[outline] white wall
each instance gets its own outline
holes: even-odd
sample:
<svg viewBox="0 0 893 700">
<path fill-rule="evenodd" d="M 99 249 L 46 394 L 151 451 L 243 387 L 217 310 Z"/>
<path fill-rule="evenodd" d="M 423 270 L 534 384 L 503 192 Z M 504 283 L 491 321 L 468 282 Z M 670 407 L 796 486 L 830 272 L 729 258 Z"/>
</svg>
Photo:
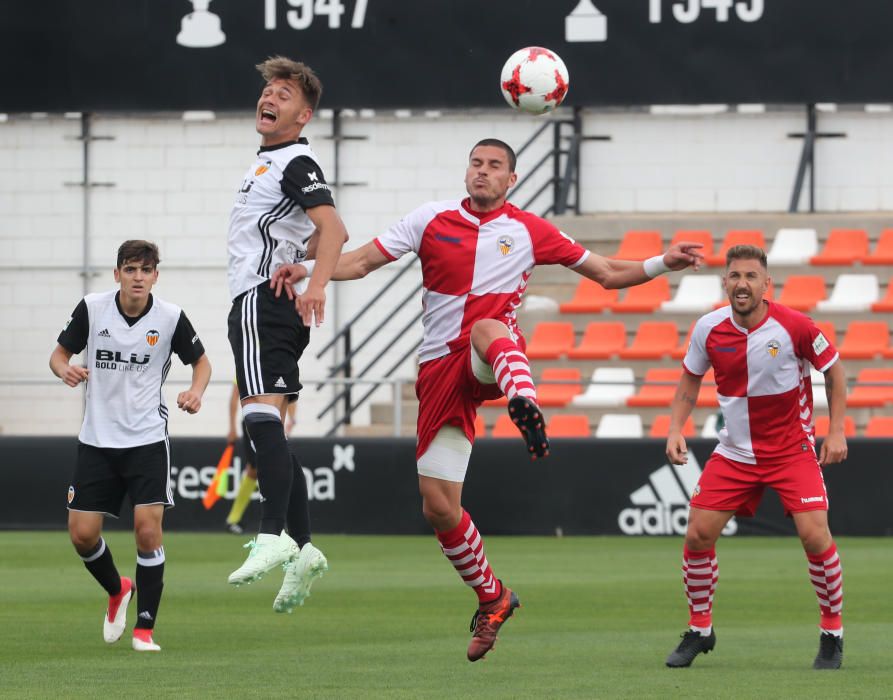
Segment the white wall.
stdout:
<svg viewBox="0 0 893 700">
<path fill-rule="evenodd" d="M 215 370 L 215 384 L 208 390 L 203 411 L 195 417 L 172 412 L 171 431 L 176 434 L 224 434 L 232 361 L 226 337 L 227 296 L 225 274 L 227 221 L 234 193 L 258 145 L 251 116 L 240 115 L 193 123 L 169 116 L 97 116 L 93 123 L 93 135 L 114 137 L 91 144 L 91 179 L 115 185 L 90 189 L 90 265 L 101 272 L 85 280 L 88 292 L 110 288 L 116 248 L 126 238 L 147 238 L 158 243 L 163 257 L 157 294 L 184 307 L 202 337 Z M 46 365 L 59 330 L 82 295 L 83 192 L 65 184 L 82 178 L 81 121 L 56 116 L 40 119 L 15 115 L 0 125 L 0 239 L 6 254 L 0 264 L 0 431 L 6 434 L 74 434 L 81 420 L 81 393 L 54 380 Z M 587 142 L 583 147 L 582 204 L 586 212 L 715 211 L 778 211 L 786 208 L 802 143 L 785 136 L 804 127 L 803 114 L 791 111 L 752 115 L 672 116 L 619 112 L 586 114 L 585 133 L 611 135 L 611 142 Z M 495 135 L 519 147 L 541 122 L 506 111 L 401 118 L 391 115 L 345 119 L 344 133 L 368 138 L 342 142 L 340 180 L 365 182 L 364 186 L 338 189 L 335 200 L 352 236 L 347 248 L 363 244 L 421 202 L 460 196 L 468 149 L 477 139 Z M 819 142 L 817 204 L 823 211 L 893 209 L 893 115 L 844 112 L 819 116 L 820 129 L 846 132 L 849 138 Z M 364 280 L 331 287 L 328 324 L 316 331 L 302 367 L 303 377 L 322 378 L 332 357 L 315 360 L 315 351 L 387 281 L 402 261 Z M 370 347 L 373 353 L 390 347 L 394 333 L 419 306 L 416 299 L 394 317 L 377 310 L 361 324 L 360 332 L 386 325 Z M 302 394 L 298 433 L 317 434 L 326 426 L 314 417 L 331 393 L 309 389 Z M 320 117 L 306 131 L 332 180 L 332 120 Z M 169 404 L 188 379 L 188 369 L 175 365 L 168 383 Z M 547 138 L 519 160 L 519 174 L 536 162 L 549 144 Z M 411 361 L 398 374 L 409 379 L 415 372 Z M 417 270 L 407 276 L 418 282 Z"/>
</svg>

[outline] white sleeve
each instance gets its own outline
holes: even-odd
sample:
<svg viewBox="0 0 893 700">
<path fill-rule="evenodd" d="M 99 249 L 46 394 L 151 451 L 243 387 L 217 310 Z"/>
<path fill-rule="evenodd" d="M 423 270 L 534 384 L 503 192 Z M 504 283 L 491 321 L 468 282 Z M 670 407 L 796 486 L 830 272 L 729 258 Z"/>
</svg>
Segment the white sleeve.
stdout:
<svg viewBox="0 0 893 700">
<path fill-rule="evenodd" d="M 710 328 L 708 324 L 701 318 L 696 324 L 691 337 L 690 343 L 683 361 L 683 366 L 685 370 L 694 375 L 699 376 L 703 376 L 708 370 L 710 366 L 710 362 L 706 350 L 706 341 Z"/>
<path fill-rule="evenodd" d="M 375 239 L 378 246 L 387 257 L 395 260 L 410 252 L 418 253 L 421 244 L 422 236 L 427 226 L 437 213 L 430 205 L 423 205 L 410 213 Z"/>
</svg>

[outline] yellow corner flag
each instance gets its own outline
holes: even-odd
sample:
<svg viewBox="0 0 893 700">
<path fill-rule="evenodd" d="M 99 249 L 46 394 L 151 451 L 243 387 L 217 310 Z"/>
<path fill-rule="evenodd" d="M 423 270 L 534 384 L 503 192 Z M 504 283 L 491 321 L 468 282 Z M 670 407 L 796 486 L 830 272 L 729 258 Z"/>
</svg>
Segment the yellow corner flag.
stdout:
<svg viewBox="0 0 893 700">
<path fill-rule="evenodd" d="M 203 505 L 206 510 L 211 508 L 221 498 L 220 485 L 221 481 L 226 479 L 225 474 L 231 464 L 234 448 L 233 443 L 229 443 L 223 452 L 218 463 L 216 471 L 211 483 L 203 496 Z M 221 493 L 226 492 L 225 487 Z"/>
</svg>

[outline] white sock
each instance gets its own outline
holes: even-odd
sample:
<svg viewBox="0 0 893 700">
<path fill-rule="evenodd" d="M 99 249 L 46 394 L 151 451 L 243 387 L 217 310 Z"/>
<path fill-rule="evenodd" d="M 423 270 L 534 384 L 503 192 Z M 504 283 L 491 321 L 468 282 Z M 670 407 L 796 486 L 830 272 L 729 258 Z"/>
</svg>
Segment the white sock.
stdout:
<svg viewBox="0 0 893 700">
<path fill-rule="evenodd" d="M 690 626 L 690 630 L 698 632 L 703 636 L 710 636 L 712 629 L 712 625 L 707 627 L 702 627 Z"/>
<path fill-rule="evenodd" d="M 820 628 L 822 634 L 829 634 L 839 638 L 843 638 L 843 628 L 831 630 L 822 628 Z"/>
</svg>

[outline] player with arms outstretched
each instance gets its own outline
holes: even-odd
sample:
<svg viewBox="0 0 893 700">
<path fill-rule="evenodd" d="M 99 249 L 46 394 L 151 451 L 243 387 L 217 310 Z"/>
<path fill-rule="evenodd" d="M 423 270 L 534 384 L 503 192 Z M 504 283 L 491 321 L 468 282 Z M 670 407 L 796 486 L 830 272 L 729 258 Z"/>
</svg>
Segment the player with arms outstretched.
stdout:
<svg viewBox="0 0 893 700">
<path fill-rule="evenodd" d="M 479 601 L 467 654 L 470 661 L 481 659 L 493 646 L 498 631 L 519 604 L 517 596 L 494 575 L 484 551 L 481 536 L 460 501 L 474 436 L 474 419 L 480 402 L 506 395 L 509 413 L 524 437 L 532 457 L 545 457 L 549 448 L 543 416 L 536 402 L 536 391 L 516 317 L 530 275 L 536 265 L 561 264 L 607 287 L 626 287 L 643 283 L 662 272 L 699 264 L 701 257 L 698 244 L 681 244 L 646 262 L 611 260 L 589 252 L 546 221 L 507 202 L 507 193 L 517 180 L 515 151 L 498 139 L 484 139 L 471 150 L 465 176 L 467 199 L 425 203 L 372 242 L 342 256 L 332 277 L 336 280 L 356 279 L 413 251 L 422 262 L 424 317 L 424 336 L 419 352 L 420 365 L 416 388 L 419 404 L 416 457 L 424 515 L 434 530 L 444 553 L 465 583 L 474 589 Z M 291 294 L 290 285 L 310 272 L 312 262 L 280 268 L 272 280 Z"/>
</svg>

